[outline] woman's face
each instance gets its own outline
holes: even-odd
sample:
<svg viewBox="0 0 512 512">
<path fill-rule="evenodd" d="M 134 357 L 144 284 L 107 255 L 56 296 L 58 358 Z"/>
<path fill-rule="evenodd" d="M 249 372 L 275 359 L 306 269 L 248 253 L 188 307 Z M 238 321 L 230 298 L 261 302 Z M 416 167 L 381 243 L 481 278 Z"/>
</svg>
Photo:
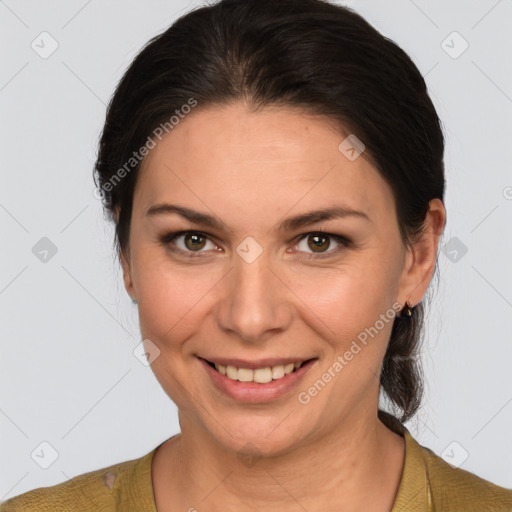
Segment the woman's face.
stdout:
<svg viewBox="0 0 512 512">
<path fill-rule="evenodd" d="M 157 379 L 179 409 L 181 426 L 209 436 L 227 448 L 244 452 L 252 445 L 261 454 L 279 454 L 338 429 L 351 429 L 359 422 L 374 421 L 378 398 L 380 368 L 396 311 L 409 299 L 414 304 L 420 300 L 429 282 L 413 272 L 411 253 L 401 243 L 391 189 L 366 159 L 349 150 L 342 152 L 338 147 L 346 137 L 326 122 L 291 109 L 250 112 L 241 104 L 198 109 L 183 120 L 152 149 L 144 161 L 134 197 L 129 246 L 124 264 L 126 290 L 138 301 L 141 333 Z M 236 381 L 212 368 L 203 360 L 231 363 L 228 372 Z M 352 210 L 360 213 L 327 216 L 306 214 L 327 209 Z M 287 363 L 310 361 L 297 371 L 280 378 Z M 188 231 L 172 240 L 169 234 Z"/>
</svg>

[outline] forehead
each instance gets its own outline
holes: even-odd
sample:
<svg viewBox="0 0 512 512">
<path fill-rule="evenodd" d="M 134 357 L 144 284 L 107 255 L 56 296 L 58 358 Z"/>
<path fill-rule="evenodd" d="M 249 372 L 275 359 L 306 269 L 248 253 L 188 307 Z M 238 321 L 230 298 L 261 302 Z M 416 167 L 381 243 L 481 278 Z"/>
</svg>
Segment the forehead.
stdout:
<svg viewBox="0 0 512 512">
<path fill-rule="evenodd" d="M 378 215 L 380 210 L 392 207 L 393 201 L 390 188 L 368 160 L 360 156 L 350 161 L 338 147 L 348 135 L 324 117 L 309 115 L 292 108 L 266 108 L 255 113 L 240 103 L 227 106 L 199 107 L 185 118 L 150 151 L 142 165 L 135 195 L 138 207 L 146 208 L 155 203 L 180 200 L 204 210 L 206 206 L 215 213 L 229 215 L 251 210 L 262 218 L 265 208 L 283 214 L 293 208 L 298 212 L 307 208 L 337 204 L 365 210 L 369 215 Z"/>
</svg>

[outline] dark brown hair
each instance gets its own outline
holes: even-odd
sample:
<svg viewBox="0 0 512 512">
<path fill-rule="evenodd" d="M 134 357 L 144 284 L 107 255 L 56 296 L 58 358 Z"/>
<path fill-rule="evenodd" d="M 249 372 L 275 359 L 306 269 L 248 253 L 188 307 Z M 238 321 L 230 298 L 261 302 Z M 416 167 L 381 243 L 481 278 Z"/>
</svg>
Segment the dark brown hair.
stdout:
<svg viewBox="0 0 512 512">
<path fill-rule="evenodd" d="M 171 129 L 170 116 L 181 115 L 183 106 L 195 102 L 199 107 L 244 101 L 255 110 L 268 106 L 298 107 L 305 112 L 326 116 L 347 133 L 355 134 L 366 146 L 363 157 L 368 158 L 392 188 L 401 237 L 405 245 L 411 245 L 423 231 L 430 199 L 444 197 L 444 140 L 441 125 L 421 74 L 407 54 L 392 41 L 381 34 L 359 15 L 350 9 L 319 0 L 223 0 L 212 5 L 199 8 L 181 17 L 166 31 L 149 41 L 124 74 L 109 104 L 95 169 L 95 180 L 106 210 L 116 221 L 116 248 L 120 256 L 128 246 L 133 198 L 140 162 L 131 159 L 149 140 L 159 125 Z M 380 377 L 381 389 L 387 397 L 395 415 L 403 422 L 411 418 L 421 404 L 422 382 L 417 353 L 423 330 L 424 307 L 421 303 L 415 307 L 412 319 L 395 318 Z M 395 430 L 400 428 L 397 417 L 378 411 L 382 421 Z"/>
</svg>

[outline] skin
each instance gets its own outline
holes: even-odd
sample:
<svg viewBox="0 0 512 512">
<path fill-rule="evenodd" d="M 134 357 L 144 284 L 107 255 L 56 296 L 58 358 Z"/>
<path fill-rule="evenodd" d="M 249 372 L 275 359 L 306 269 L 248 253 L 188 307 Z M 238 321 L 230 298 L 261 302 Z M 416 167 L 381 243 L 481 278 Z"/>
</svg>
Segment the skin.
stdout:
<svg viewBox="0 0 512 512">
<path fill-rule="evenodd" d="M 380 369 L 392 328 L 392 320 L 307 404 L 298 403 L 297 393 L 308 390 L 366 328 L 371 326 L 396 303 L 416 305 L 423 297 L 431 279 L 446 215 L 441 200 L 431 201 L 424 235 L 409 249 L 400 238 L 391 189 L 364 155 L 351 162 L 337 148 L 346 136 L 324 118 L 310 116 L 291 108 L 250 111 L 242 102 L 227 106 L 198 107 L 156 145 L 144 160 L 135 191 L 129 245 L 121 256 L 126 290 L 138 303 L 141 332 L 160 352 L 151 365 L 157 379 L 178 408 L 181 433 L 160 445 L 151 466 L 157 511 L 191 510 L 284 511 L 391 511 L 403 469 L 405 448 L 403 438 L 386 428 L 377 418 Z M 230 398 L 214 387 L 197 356 L 237 357 L 248 360 L 270 357 L 319 358 L 293 390 L 270 403 L 249 404 Z M 323 221 L 289 232 L 272 230 L 285 218 L 336 204 L 366 212 L 370 221 L 353 216 Z M 145 215 L 151 206 L 166 202 L 213 215 L 223 223 L 222 231 L 195 224 L 176 214 Z M 159 241 L 166 233 L 184 230 L 199 231 L 209 236 L 195 246 L 182 237 L 174 242 L 179 254 Z M 353 244 L 345 247 L 329 237 L 330 246 L 315 250 L 304 235 L 318 231 L 346 236 Z M 264 250 L 256 260 L 248 264 L 235 250 L 247 236 L 253 237 Z M 250 466 L 241 456 L 255 456 Z M 322 252 L 328 257 L 314 259 Z"/>
</svg>

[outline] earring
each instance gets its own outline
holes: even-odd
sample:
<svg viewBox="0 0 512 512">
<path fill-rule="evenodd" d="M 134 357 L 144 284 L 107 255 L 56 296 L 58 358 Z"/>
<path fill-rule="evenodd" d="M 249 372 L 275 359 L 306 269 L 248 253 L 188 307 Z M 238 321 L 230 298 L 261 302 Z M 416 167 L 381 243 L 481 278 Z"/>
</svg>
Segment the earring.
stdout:
<svg viewBox="0 0 512 512">
<path fill-rule="evenodd" d="M 411 305 L 409 301 L 406 301 L 406 303 L 402 310 L 401 309 L 400 317 L 411 318 L 414 307 Z"/>
<path fill-rule="evenodd" d="M 133 299 L 131 299 L 133 304 L 137 304 L 137 301 L 136 300 L 132 298 Z"/>
</svg>

